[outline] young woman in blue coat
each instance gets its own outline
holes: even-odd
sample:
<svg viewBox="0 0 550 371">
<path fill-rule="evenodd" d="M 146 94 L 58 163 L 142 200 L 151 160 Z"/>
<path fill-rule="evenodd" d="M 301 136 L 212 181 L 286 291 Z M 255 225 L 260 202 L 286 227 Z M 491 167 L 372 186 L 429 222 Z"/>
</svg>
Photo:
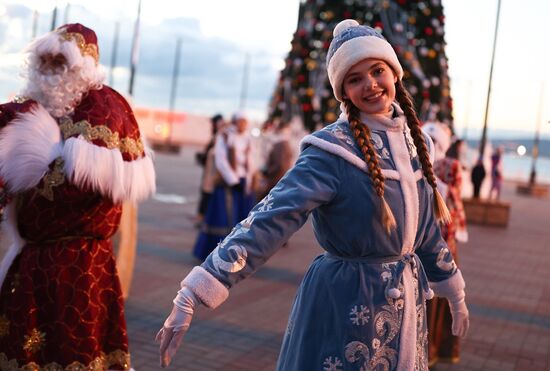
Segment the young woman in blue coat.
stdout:
<svg viewBox="0 0 550 371">
<path fill-rule="evenodd" d="M 453 318 L 453 334 L 464 336 L 468 327 L 468 311 L 464 301 L 464 281 L 441 235 L 439 223 L 449 218 L 448 211 L 436 188 L 436 181 L 430 161 L 431 142 L 422 132 L 409 95 L 402 84 L 403 70 L 391 45 L 375 30 L 349 19 L 336 25 L 327 57 L 328 76 L 335 96 L 342 104 L 342 114 L 336 122 L 302 139 L 300 156 L 296 164 L 271 191 L 208 257 L 202 265 L 194 268 L 181 283 L 181 289 L 174 300 L 174 308 L 158 334 L 162 366 L 167 366 L 180 345 L 197 306 L 203 304 L 213 309 L 225 301 L 232 286 L 255 271 L 303 225 L 311 213 L 316 237 L 325 252 L 313 261 L 302 282 L 293 305 L 278 362 L 277 370 L 428 370 L 425 301 L 435 295 L 448 298 Z"/>
</svg>

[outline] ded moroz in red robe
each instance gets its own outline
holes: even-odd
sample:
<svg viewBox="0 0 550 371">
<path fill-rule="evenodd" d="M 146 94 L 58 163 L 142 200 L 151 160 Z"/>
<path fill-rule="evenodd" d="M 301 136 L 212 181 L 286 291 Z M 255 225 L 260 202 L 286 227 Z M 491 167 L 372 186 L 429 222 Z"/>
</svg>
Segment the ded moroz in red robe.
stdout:
<svg viewBox="0 0 550 371">
<path fill-rule="evenodd" d="M 145 151 L 137 123 L 126 100 L 111 88 L 104 86 L 86 94 L 71 116 L 55 120 L 41 105 L 31 100 L 0 105 L 0 176 L 11 199 L 5 209 L 4 231 L 13 242 L 0 267 L 0 369 L 14 370 L 18 368 L 68 370 L 76 369 L 99 370 L 114 369 L 125 370 L 131 368 L 122 296 L 110 239 L 118 227 L 121 214 L 121 203 L 126 200 L 139 201 L 155 191 L 155 174 L 151 158 Z"/>
</svg>

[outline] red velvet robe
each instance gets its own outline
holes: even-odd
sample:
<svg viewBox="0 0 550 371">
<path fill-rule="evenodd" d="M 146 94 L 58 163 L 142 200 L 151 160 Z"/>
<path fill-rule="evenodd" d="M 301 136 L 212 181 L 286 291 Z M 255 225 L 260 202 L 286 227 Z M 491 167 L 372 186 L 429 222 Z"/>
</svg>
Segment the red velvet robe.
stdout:
<svg viewBox="0 0 550 371">
<path fill-rule="evenodd" d="M 12 191 L 18 234 L 25 241 L 21 251 L 10 266 L 0 291 L 0 369 L 14 367 L 57 367 L 64 370 L 76 366 L 95 370 L 116 369 L 127 370 L 130 366 L 123 300 L 110 238 L 117 230 L 121 215 L 121 201 L 137 194 L 146 195 L 154 190 L 154 174 L 150 160 L 144 151 L 137 123 L 127 102 L 115 91 L 105 86 L 101 89 L 89 91 L 70 118 L 57 120 L 62 136 L 60 155 L 48 165 L 38 184 L 28 189 Z M 33 124 L 31 119 L 24 122 L 12 121 L 39 106 L 33 100 L 22 103 L 11 103 L 0 106 L 0 129 L 12 125 Z M 137 169 L 127 170 L 133 160 L 143 166 L 142 171 L 149 172 L 148 177 L 139 177 Z M 7 189 L 10 190 L 10 179 L 4 178 Z M 66 150 L 71 139 L 74 151 Z M 129 189 L 139 183 L 140 191 Z M 112 180 L 117 176 L 121 178 L 119 184 Z"/>
</svg>

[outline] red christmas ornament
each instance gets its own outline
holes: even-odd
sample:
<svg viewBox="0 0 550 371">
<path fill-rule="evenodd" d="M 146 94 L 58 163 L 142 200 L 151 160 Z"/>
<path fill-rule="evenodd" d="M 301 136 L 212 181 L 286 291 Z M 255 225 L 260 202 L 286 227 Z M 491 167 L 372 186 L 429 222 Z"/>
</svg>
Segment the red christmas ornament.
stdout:
<svg viewBox="0 0 550 371">
<path fill-rule="evenodd" d="M 433 29 L 431 27 L 427 27 L 424 29 L 424 33 L 428 36 L 434 35 L 433 34 Z"/>
</svg>

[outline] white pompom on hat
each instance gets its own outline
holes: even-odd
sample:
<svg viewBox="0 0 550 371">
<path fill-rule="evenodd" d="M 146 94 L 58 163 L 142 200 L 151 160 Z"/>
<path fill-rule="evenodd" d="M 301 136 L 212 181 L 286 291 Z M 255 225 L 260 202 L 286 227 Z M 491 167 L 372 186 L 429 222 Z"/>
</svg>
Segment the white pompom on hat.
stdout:
<svg viewBox="0 0 550 371">
<path fill-rule="evenodd" d="M 371 58 L 384 60 L 393 69 L 399 80 L 403 78 L 403 69 L 393 48 L 378 31 L 368 26 L 363 26 L 353 19 L 346 19 L 337 24 L 334 29 L 333 34 L 334 38 L 331 42 L 327 55 L 327 70 L 330 82 L 336 99 L 341 102 L 343 101 L 342 92 L 342 88 L 343 80 L 349 69 L 362 60 Z"/>
</svg>

